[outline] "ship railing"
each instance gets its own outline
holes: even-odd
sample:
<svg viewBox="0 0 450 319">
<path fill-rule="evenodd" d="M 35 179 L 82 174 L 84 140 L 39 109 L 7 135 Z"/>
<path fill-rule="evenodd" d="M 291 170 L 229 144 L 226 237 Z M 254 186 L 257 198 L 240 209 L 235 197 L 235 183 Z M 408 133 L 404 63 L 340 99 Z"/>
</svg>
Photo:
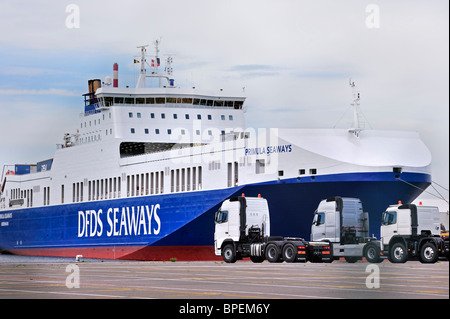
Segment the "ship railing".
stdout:
<svg viewBox="0 0 450 319">
<path fill-rule="evenodd" d="M 99 113 L 102 111 L 100 110 L 106 110 L 110 107 L 106 106 L 105 105 L 105 104 L 101 102 L 99 102 L 91 104 L 85 107 L 88 108 L 88 109 L 81 113 L 80 112 L 80 117 L 83 117 Z"/>
</svg>

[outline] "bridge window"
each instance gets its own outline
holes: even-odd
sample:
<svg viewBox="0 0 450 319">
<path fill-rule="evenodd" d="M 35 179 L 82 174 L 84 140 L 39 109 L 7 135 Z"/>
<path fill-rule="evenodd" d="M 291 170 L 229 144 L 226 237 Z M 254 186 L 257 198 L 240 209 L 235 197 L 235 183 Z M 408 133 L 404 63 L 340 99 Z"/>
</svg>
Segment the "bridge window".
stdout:
<svg viewBox="0 0 450 319">
<path fill-rule="evenodd" d="M 111 106 L 113 103 L 113 97 L 105 97 L 104 100 L 105 106 Z"/>
<path fill-rule="evenodd" d="M 245 102 L 241 101 L 235 101 L 234 104 L 234 109 L 242 109 L 243 103 Z"/>
</svg>

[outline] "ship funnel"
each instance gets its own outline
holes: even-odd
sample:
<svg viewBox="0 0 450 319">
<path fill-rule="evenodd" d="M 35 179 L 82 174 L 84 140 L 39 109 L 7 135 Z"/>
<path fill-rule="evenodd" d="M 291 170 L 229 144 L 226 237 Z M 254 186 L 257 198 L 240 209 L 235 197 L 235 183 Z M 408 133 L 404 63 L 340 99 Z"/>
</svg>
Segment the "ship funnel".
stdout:
<svg viewBox="0 0 450 319">
<path fill-rule="evenodd" d="M 95 102 L 94 99 L 95 93 L 97 89 L 101 87 L 101 80 L 99 79 L 90 79 L 92 80 L 88 80 L 88 88 L 89 94 L 90 104 L 92 104 Z"/>
<path fill-rule="evenodd" d="M 118 87 L 118 63 L 114 63 L 113 68 L 113 87 Z"/>
<path fill-rule="evenodd" d="M 99 79 L 90 79 L 92 80 L 88 80 L 88 85 L 89 93 L 94 93 L 95 95 L 96 90 L 101 87 L 101 80 Z"/>
</svg>

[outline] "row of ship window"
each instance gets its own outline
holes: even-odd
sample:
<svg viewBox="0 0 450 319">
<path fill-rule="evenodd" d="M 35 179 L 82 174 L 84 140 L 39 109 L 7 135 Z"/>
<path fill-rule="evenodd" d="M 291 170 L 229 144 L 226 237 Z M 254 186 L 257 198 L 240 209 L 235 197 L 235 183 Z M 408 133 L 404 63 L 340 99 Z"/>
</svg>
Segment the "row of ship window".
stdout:
<svg viewBox="0 0 450 319">
<path fill-rule="evenodd" d="M 137 112 L 136 115 L 137 118 L 142 118 L 142 114 L 139 112 Z M 133 118 L 134 117 L 134 113 L 133 112 L 129 112 L 129 118 Z M 166 114 L 165 113 L 161 113 L 161 119 L 165 119 L 166 118 Z M 176 113 L 173 114 L 173 119 L 178 119 L 178 114 Z M 154 119 L 155 117 L 155 113 L 150 113 L 150 118 Z M 185 114 L 185 119 L 189 120 L 190 118 L 190 114 Z M 197 114 L 197 119 L 200 120 L 202 119 L 202 115 L 201 114 Z M 208 114 L 207 117 L 208 120 L 212 120 L 212 115 Z M 228 118 L 231 122 L 233 119 L 233 115 L 229 115 Z M 221 115 L 221 120 L 225 120 L 226 118 L 226 116 L 225 115 Z"/>
<path fill-rule="evenodd" d="M 150 130 L 148 128 L 144 128 L 144 133 L 146 134 L 150 134 Z M 136 133 L 136 129 L 134 128 L 130 128 L 131 135 Z M 186 134 L 186 130 L 185 129 L 181 129 L 180 131 L 181 135 L 185 135 Z M 195 130 L 195 135 L 201 135 L 201 131 L 199 130 Z M 154 131 L 158 136 L 160 133 L 160 129 L 155 129 Z M 172 129 L 167 129 L 167 134 L 170 135 L 172 134 Z M 207 131 L 209 136 L 212 136 L 212 130 L 209 130 Z M 225 131 L 222 131 L 222 134 L 225 134 Z"/>
<path fill-rule="evenodd" d="M 93 141 L 100 140 L 100 133 L 97 139 L 97 135 L 91 135 L 86 137 L 82 137 L 81 142 L 84 143 Z M 134 118 L 134 113 L 129 111 L 129 118 Z M 137 118 L 142 118 L 142 114 L 139 112 L 137 112 L 136 115 Z M 145 128 L 144 131 L 145 134 L 150 134 L 149 128 Z M 106 130 L 106 135 L 112 134 L 112 129 Z M 135 128 L 131 128 L 130 131 L 134 135 L 136 132 Z M 167 134 L 170 135 L 172 134 L 172 129 L 167 129 Z M 161 119 L 165 119 L 166 117 L 165 113 L 161 113 Z M 86 127 L 88 122 L 84 122 L 84 126 L 81 122 L 81 128 Z M 176 119 L 178 118 L 178 114 L 174 113 L 172 118 Z M 228 118 L 231 122 L 233 119 L 233 115 L 228 115 Z M 155 113 L 150 113 L 150 118 L 155 118 Z M 185 119 L 190 119 L 190 114 L 185 114 Z M 202 116 L 201 114 L 197 114 L 197 119 L 201 120 Z M 155 134 L 160 134 L 160 129 L 155 129 Z M 221 114 L 221 120 L 225 120 L 226 116 Z M 207 115 L 208 120 L 212 120 L 212 115 Z M 183 128 L 181 131 L 181 135 L 185 135 L 185 131 Z M 196 130 L 196 135 L 200 135 L 200 130 Z M 212 135 L 212 130 L 208 130 L 208 135 Z M 94 125 L 97 125 L 97 119 L 94 120 Z M 89 121 L 89 126 L 92 126 L 92 121 Z M 100 119 L 98 119 L 98 124 L 100 124 Z"/>
<path fill-rule="evenodd" d="M 20 188 L 14 189 L 11 190 L 11 199 L 9 205 L 10 207 L 16 205 L 22 206 L 26 204 L 26 207 L 33 207 L 33 191 L 39 191 L 39 186 L 36 186 L 32 188 L 34 189 L 21 190 Z M 50 205 L 50 187 L 48 186 L 43 188 L 44 192 L 44 197 L 43 206 L 47 206 Z"/>
<path fill-rule="evenodd" d="M 202 166 L 196 166 L 187 168 L 167 170 L 167 174 L 163 171 L 130 175 L 126 175 L 126 196 L 128 197 L 158 194 L 163 194 L 165 188 L 164 183 L 165 179 L 165 175 L 170 175 L 170 192 L 179 192 L 201 190 L 202 186 Z M 118 177 L 108 178 L 88 181 L 72 183 L 72 202 L 82 202 L 86 200 L 84 189 L 87 185 L 87 201 L 121 198 L 121 176 Z M 23 206 L 26 202 L 26 207 L 33 207 L 33 190 L 11 189 L 11 195 L 10 206 L 18 205 Z M 43 206 L 50 205 L 50 187 L 43 187 L 44 195 Z M 61 204 L 65 204 L 65 185 L 61 184 Z"/>
<path fill-rule="evenodd" d="M 97 122 L 99 126 L 101 122 L 101 121 L 100 117 L 99 119 L 94 119 L 93 121 L 95 126 L 96 124 L 97 126 Z M 88 127 L 87 126 L 87 121 L 85 121 L 84 124 L 84 128 Z M 89 121 L 89 125 L 91 128 L 92 124 L 92 120 Z M 103 120 L 105 120 L 105 114 L 103 114 Z M 81 122 L 81 128 L 83 128 L 83 122 Z M 111 120 L 111 113 L 109 113 L 109 117 Z"/>
<path fill-rule="evenodd" d="M 99 103 L 107 106 L 111 106 L 115 104 L 164 104 L 168 103 L 173 104 L 188 104 L 202 106 L 224 107 L 228 107 L 236 109 L 241 109 L 243 105 L 244 101 L 222 100 L 199 99 L 195 98 L 157 97 L 136 97 L 138 98 L 130 97 L 99 97 Z"/>
<path fill-rule="evenodd" d="M 80 142 L 82 143 L 86 143 L 96 141 L 101 139 L 101 135 L 99 134 L 95 134 L 85 137 L 81 137 Z M 112 129 L 106 129 L 105 134 L 108 135 L 112 135 Z M 158 136 L 161 132 L 161 129 L 154 129 L 154 133 Z M 144 134 L 150 134 L 150 129 L 146 128 L 144 128 Z M 136 129 L 134 128 L 130 128 L 130 132 L 131 134 L 135 134 L 136 133 Z M 180 133 L 182 135 L 186 135 L 186 130 L 181 128 Z M 199 130 L 195 130 L 195 135 L 201 136 L 201 131 Z M 213 134 L 212 130 L 208 130 L 207 132 L 208 136 L 212 136 Z M 167 129 L 167 134 L 170 135 L 173 133 L 172 129 Z M 220 133 L 225 134 L 225 130 Z"/>
<path fill-rule="evenodd" d="M 100 119 L 94 119 L 93 124 L 96 126 L 98 123 L 100 126 Z M 86 123 L 85 121 L 83 126 L 83 121 L 81 124 L 81 128 L 86 128 L 87 126 L 87 121 Z M 137 118 L 142 118 L 142 114 L 139 112 L 137 112 L 136 115 Z M 156 117 L 155 113 L 150 113 L 150 118 L 154 119 Z M 134 113 L 133 112 L 129 112 L 129 118 L 133 118 L 134 117 Z M 165 119 L 166 118 L 166 114 L 165 113 L 161 113 L 161 119 Z M 199 120 L 203 119 L 201 114 L 197 114 L 197 119 Z M 233 115 L 228 115 L 228 120 L 233 121 Z M 173 115 L 173 119 L 178 119 L 178 114 L 174 113 Z M 185 114 L 185 119 L 189 120 L 190 118 L 190 114 Z M 212 120 L 212 115 L 208 114 L 207 117 L 208 120 Z M 221 120 L 226 120 L 226 115 L 221 115 Z M 92 124 L 92 121 L 93 120 L 89 121 L 89 125 L 91 128 Z M 111 113 L 109 113 L 109 118 L 111 118 Z M 104 114 L 103 116 L 103 121 L 104 119 Z"/>
<path fill-rule="evenodd" d="M 81 137 L 79 141 L 82 143 L 87 143 L 99 140 L 101 140 L 101 135 L 99 134 L 94 134 L 85 137 Z M 106 135 L 112 135 L 112 129 L 106 129 L 105 132 Z M 157 128 L 153 130 L 155 134 L 158 135 L 162 132 Z M 144 128 L 144 134 L 150 134 L 150 129 L 148 128 Z M 132 134 L 136 134 L 136 129 L 134 128 L 130 128 L 130 133 Z M 180 129 L 180 134 L 182 135 L 186 135 L 186 130 L 184 129 Z M 195 130 L 195 135 L 199 136 L 201 135 L 201 131 L 199 130 Z M 173 131 L 172 129 L 167 129 L 167 135 L 171 135 Z M 213 134 L 212 130 L 208 130 L 207 132 L 208 136 L 212 136 Z M 225 135 L 225 131 L 222 130 L 221 133 Z"/>
<path fill-rule="evenodd" d="M 118 198 L 121 198 L 121 177 L 110 178 L 81 182 L 72 184 L 72 197 L 73 202 L 84 202 L 84 192 L 85 182 L 88 187 L 87 201 Z M 163 194 L 165 188 L 164 183 L 166 175 L 164 171 L 159 171 L 155 172 L 130 175 L 126 175 L 126 196 L 128 197 L 159 194 Z M 173 169 L 169 171 L 170 177 L 170 192 L 179 192 L 200 190 L 202 187 L 202 166 L 177 169 Z M 61 203 L 64 203 L 64 185 L 61 185 Z"/>
</svg>

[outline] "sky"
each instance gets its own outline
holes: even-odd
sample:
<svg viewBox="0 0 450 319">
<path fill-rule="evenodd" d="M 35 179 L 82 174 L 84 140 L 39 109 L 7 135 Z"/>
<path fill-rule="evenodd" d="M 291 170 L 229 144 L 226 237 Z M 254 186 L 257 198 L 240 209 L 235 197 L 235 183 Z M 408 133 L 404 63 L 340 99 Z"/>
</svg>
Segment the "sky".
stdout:
<svg viewBox="0 0 450 319">
<path fill-rule="evenodd" d="M 417 131 L 433 155 L 433 181 L 445 187 L 434 186 L 448 199 L 449 175 L 449 2 L 445 0 L 314 0 L 174 0 L 170 1 L 42 0 L 36 1 L 0 0 L 0 164 L 33 163 L 53 157 L 56 145 L 62 142 L 63 133 L 75 133 L 84 106 L 81 94 L 87 93 L 87 80 L 112 76 L 112 63 L 119 63 L 119 86 L 135 86 L 139 70 L 132 60 L 140 55 L 137 46 L 149 44 L 148 53 L 153 54 L 152 42 L 161 38 L 161 56 L 172 55 L 176 86 L 246 92 L 246 119 L 248 127 L 313 128 L 348 128 L 352 123 L 350 78 L 355 82 L 361 95 L 361 108 L 367 129 Z"/>
</svg>

